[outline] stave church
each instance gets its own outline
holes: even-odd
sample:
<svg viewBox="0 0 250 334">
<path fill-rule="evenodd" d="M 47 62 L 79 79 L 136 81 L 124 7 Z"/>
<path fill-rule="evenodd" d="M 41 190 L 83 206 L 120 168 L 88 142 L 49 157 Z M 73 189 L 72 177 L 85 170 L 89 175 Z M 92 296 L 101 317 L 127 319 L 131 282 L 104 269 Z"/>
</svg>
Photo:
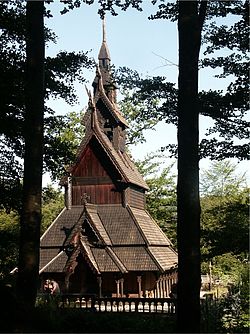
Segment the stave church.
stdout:
<svg viewBox="0 0 250 334">
<path fill-rule="evenodd" d="M 126 130 L 129 125 L 119 110 L 116 100 L 116 93 L 117 87 L 111 73 L 111 59 L 106 40 L 105 25 L 103 20 L 103 40 L 100 48 L 92 92 L 88 92 L 89 98 L 88 107 L 83 119 L 85 134 L 80 145 L 73 165 L 68 168 L 67 173 L 61 180 L 59 184 L 65 188 L 65 207 L 41 237 L 40 244 L 40 271 L 41 285 L 48 278 L 54 278 L 59 284 L 62 292 L 71 293 L 93 294 L 100 297 L 168 297 L 172 284 L 177 282 L 177 254 L 168 238 L 148 213 L 145 206 L 145 196 L 149 188 L 128 154 L 126 148 Z"/>
</svg>

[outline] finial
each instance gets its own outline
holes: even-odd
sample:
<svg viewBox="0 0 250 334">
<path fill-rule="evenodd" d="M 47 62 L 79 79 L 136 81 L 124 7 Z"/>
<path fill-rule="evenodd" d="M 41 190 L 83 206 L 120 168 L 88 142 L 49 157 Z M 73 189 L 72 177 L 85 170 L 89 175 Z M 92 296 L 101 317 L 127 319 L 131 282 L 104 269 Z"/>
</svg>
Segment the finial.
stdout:
<svg viewBox="0 0 250 334">
<path fill-rule="evenodd" d="M 105 15 L 102 20 L 102 24 L 103 34 L 103 42 L 106 42 L 106 22 Z"/>
</svg>

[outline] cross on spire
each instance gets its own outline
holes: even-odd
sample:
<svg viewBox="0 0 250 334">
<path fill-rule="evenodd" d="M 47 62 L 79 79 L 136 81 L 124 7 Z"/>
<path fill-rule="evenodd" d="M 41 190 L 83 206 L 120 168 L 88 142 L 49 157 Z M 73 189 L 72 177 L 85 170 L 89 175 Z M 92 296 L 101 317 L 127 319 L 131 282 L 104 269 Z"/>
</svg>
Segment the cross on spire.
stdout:
<svg viewBox="0 0 250 334">
<path fill-rule="evenodd" d="M 84 206 L 88 203 L 88 200 L 90 200 L 90 196 L 87 195 L 87 193 L 85 193 L 81 196 L 81 200 Z"/>
</svg>

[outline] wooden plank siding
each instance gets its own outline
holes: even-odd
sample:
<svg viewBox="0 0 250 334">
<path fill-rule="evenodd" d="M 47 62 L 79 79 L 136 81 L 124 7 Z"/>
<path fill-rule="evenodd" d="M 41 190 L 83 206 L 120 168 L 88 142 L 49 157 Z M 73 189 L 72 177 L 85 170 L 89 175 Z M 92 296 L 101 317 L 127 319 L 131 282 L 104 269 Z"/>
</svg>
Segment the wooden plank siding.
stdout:
<svg viewBox="0 0 250 334">
<path fill-rule="evenodd" d="M 144 210 L 145 208 L 145 194 L 143 191 L 135 189 L 130 187 L 131 188 L 127 188 L 125 192 L 125 199 L 126 203 L 136 208 Z"/>
<path fill-rule="evenodd" d="M 81 159 L 72 176 L 72 205 L 83 205 L 83 199 L 87 194 L 87 201 L 94 204 L 120 204 L 122 201 L 122 197 L 121 192 L 118 192 L 116 188 L 109 175 L 104 167 L 97 158 L 91 147 L 88 145 Z"/>
<path fill-rule="evenodd" d="M 91 146 L 87 146 L 83 156 L 82 157 L 80 162 L 74 171 L 73 177 L 109 177 L 108 173 L 107 172 L 102 165 L 91 148 L 89 147 Z"/>
<path fill-rule="evenodd" d="M 88 198 L 87 199 L 88 203 L 99 204 L 121 204 L 122 200 L 122 197 L 120 192 L 116 192 L 113 184 L 106 184 L 104 185 L 95 185 L 77 186 L 73 186 L 72 189 L 72 205 L 82 205 L 83 203 L 83 199 L 87 193 Z"/>
</svg>

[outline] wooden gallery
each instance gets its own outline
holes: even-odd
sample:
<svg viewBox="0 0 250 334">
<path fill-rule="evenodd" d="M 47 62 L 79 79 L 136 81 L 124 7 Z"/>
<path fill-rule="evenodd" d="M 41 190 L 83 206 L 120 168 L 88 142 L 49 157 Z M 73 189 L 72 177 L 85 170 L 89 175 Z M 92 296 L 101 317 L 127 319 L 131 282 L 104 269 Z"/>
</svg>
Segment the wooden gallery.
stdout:
<svg viewBox="0 0 250 334">
<path fill-rule="evenodd" d="M 68 170 L 66 175 L 59 183 L 65 187 L 65 207 L 41 237 L 40 250 L 40 276 L 42 284 L 47 278 L 53 278 L 60 284 L 61 292 L 71 293 L 94 294 L 98 297 L 168 297 L 172 285 L 177 279 L 177 254 L 170 241 L 145 209 L 145 193 L 149 188 L 126 152 L 126 130 L 128 124 L 118 109 L 116 101 L 116 86 L 112 78 L 110 67 L 110 56 L 105 37 L 105 27 L 103 27 L 103 40 L 98 57 L 99 61 L 93 85 L 93 96 L 90 92 L 88 108 L 84 116 L 85 134 L 79 147 L 75 162 Z"/>
</svg>

